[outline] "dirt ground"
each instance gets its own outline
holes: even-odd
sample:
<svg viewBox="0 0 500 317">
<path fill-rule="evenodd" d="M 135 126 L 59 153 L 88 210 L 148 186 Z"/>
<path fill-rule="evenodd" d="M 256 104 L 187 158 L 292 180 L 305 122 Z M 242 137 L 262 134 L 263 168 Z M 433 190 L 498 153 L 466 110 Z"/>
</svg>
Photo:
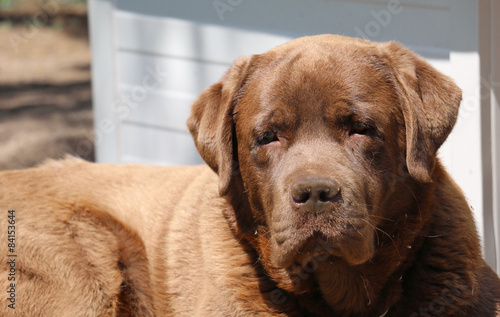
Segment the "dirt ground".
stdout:
<svg viewBox="0 0 500 317">
<path fill-rule="evenodd" d="M 43 25 L 31 22 L 12 23 L 12 21 L 0 20 L 0 170 L 24 168 L 34 166 L 48 158 L 61 158 L 67 153 L 80 156 L 88 160 L 94 160 L 92 144 L 92 114 L 90 72 L 90 53 L 85 21 L 80 17 L 75 28 L 65 21 Z"/>
</svg>

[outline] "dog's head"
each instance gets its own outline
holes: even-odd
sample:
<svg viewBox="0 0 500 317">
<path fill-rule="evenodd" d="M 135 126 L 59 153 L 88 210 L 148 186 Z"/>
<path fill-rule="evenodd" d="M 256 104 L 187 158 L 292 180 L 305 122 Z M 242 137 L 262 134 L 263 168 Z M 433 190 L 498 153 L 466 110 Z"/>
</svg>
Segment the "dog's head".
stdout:
<svg viewBox="0 0 500 317">
<path fill-rule="evenodd" d="M 367 41 L 329 35 L 322 35 L 294 40 L 263 54 L 237 60 L 220 81 L 205 90 L 193 106 L 188 125 L 200 153 L 209 166 L 220 176 L 220 195 L 236 196 L 249 202 L 251 215 L 232 215 L 239 229 L 252 234 L 256 231 L 266 235 L 270 261 L 274 267 L 288 268 L 295 262 L 305 262 L 324 253 L 343 259 L 351 266 L 367 262 L 376 250 L 374 239 L 376 227 L 384 219 L 394 217 L 395 205 L 405 205 L 404 188 L 432 181 L 436 152 L 450 132 L 455 122 L 462 93 L 453 82 L 408 50 L 395 43 L 378 44 Z M 235 208 L 235 213 L 244 212 L 244 208 Z M 329 247 L 318 248 L 320 242 Z"/>
</svg>

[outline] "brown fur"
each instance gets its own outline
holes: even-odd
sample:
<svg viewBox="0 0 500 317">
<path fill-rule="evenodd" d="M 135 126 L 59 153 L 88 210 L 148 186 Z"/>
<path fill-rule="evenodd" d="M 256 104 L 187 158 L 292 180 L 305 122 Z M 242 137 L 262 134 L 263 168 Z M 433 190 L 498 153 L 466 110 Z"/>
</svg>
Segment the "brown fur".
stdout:
<svg viewBox="0 0 500 317">
<path fill-rule="evenodd" d="M 379 44 L 337 36 L 325 35 L 294 40 L 263 54 L 237 60 L 221 81 L 206 89 L 194 104 L 188 125 L 201 155 L 216 174 L 206 167 L 165 167 L 96 165 L 76 160 L 52 162 L 36 169 L 1 173 L 0 178 L 0 200 L 3 210 L 15 209 L 17 222 L 16 311 L 19 316 L 396 316 L 499 316 L 500 281 L 482 258 L 473 218 L 464 196 L 436 158 L 436 152 L 454 126 L 462 93 L 453 82 L 408 50 L 395 43 Z M 297 184 L 320 179 L 338 185 L 338 194 L 330 197 L 319 213 L 292 197 Z M 7 290 L 7 244 L 0 244 L 0 285 Z M 0 315 L 13 313 L 2 299 Z M 7 229 L 7 216 L 0 218 L 1 233 Z"/>
</svg>

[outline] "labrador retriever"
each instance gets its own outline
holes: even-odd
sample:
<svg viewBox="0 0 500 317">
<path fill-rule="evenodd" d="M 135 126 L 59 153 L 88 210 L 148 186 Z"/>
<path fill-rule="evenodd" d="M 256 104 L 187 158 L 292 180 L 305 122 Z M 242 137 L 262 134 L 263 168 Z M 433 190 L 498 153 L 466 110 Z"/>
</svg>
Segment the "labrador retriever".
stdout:
<svg viewBox="0 0 500 317">
<path fill-rule="evenodd" d="M 260 55 L 239 58 L 219 82 L 206 89 L 194 104 L 187 125 L 207 166 L 188 167 L 118 166 L 88 163 L 75 159 L 49 162 L 40 168 L 0 173 L 0 230 L 2 234 L 0 283 L 4 292 L 0 307 L 1 316 L 36 316 L 358 316 L 499 316 L 500 280 L 481 257 L 481 249 L 473 218 L 463 194 L 435 156 L 455 124 L 462 93 L 452 80 L 397 43 L 378 43 L 332 35 L 299 38 Z"/>
</svg>

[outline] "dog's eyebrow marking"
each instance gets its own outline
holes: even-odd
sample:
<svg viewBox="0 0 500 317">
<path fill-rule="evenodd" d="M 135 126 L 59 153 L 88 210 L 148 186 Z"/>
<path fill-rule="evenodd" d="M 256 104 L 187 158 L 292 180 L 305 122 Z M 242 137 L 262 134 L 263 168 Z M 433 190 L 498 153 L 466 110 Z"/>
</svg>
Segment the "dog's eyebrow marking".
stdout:
<svg viewBox="0 0 500 317">
<path fill-rule="evenodd" d="M 261 131 L 267 129 L 271 127 L 280 130 L 284 128 L 284 123 L 285 119 L 283 113 L 278 109 L 267 109 L 261 115 L 256 116 L 256 122 L 255 131 Z M 291 125 L 295 124 L 290 120 L 286 121 Z"/>
</svg>

